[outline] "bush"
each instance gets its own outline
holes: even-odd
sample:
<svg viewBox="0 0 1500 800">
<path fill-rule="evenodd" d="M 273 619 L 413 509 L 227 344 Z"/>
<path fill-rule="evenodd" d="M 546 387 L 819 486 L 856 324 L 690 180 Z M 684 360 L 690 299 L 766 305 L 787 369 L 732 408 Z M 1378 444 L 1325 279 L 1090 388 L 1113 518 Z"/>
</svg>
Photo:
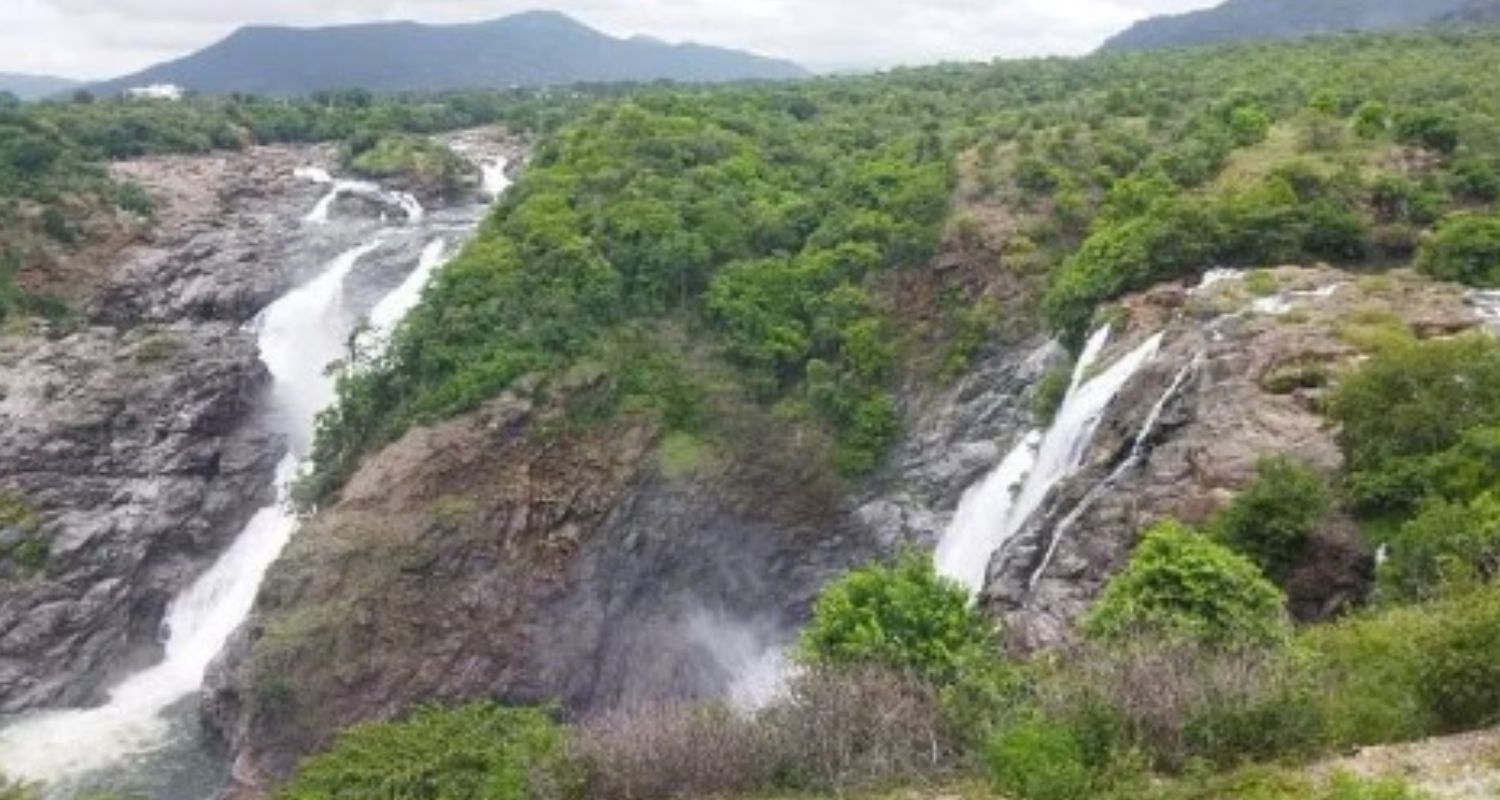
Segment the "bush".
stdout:
<svg viewBox="0 0 1500 800">
<path fill-rule="evenodd" d="M 450 193 L 458 189 L 471 170 L 470 165 L 445 146 L 433 140 L 414 136 L 390 135 L 381 138 L 363 150 L 349 153 L 348 165 L 356 174 L 377 179 L 401 178 L 422 190 L 436 193 Z"/>
<path fill-rule="evenodd" d="M 1403 143 L 1424 148 L 1442 154 L 1451 154 L 1457 149 L 1459 142 L 1459 134 L 1457 122 L 1446 114 L 1434 111 L 1423 111 L 1399 115 L 1396 124 L 1397 139 Z"/>
<path fill-rule="evenodd" d="M 1083 749 L 1070 728 L 1040 719 L 1032 719 L 996 734 L 985 755 L 991 781 L 997 793 L 1020 800 L 1074 800 L 1088 796 L 1096 787 L 1095 771 L 1085 762 Z"/>
<path fill-rule="evenodd" d="M 1063 655 L 1067 661 L 1041 677 L 1037 691 L 1041 715 L 1067 724 L 1085 748 L 1090 764 L 1101 765 L 1123 763 L 1134 753 L 1159 769 L 1176 771 L 1198 760 L 1221 767 L 1315 751 L 1325 737 L 1325 720 L 1315 698 L 1319 696 L 1318 675 L 1300 654 L 1280 647 L 1226 649 L 1172 639 L 1142 638 L 1127 642 L 1088 643 Z"/>
<path fill-rule="evenodd" d="M 1407 600 L 1429 599 L 1444 593 L 1463 592 L 1494 580 L 1500 572 L 1500 503 L 1491 494 L 1484 494 L 1468 504 L 1437 498 L 1429 501 L 1415 518 L 1406 522 L 1388 544 L 1389 556 L 1378 568 L 1381 592 L 1389 598 Z"/>
<path fill-rule="evenodd" d="M 478 703 L 446 709 L 435 707 L 421 708 L 401 722 L 359 724 L 340 734 L 328 751 L 303 761 L 290 783 L 276 795 L 281 800 L 364 800 L 377 797 L 392 800 L 535 800 L 569 797 L 576 780 L 573 767 L 564 756 L 565 740 L 562 730 L 538 710 L 505 708 L 489 703 Z"/>
<path fill-rule="evenodd" d="M 787 695 L 755 716 L 740 715 L 723 708 L 698 706 L 666 706 L 608 714 L 583 723 L 578 730 L 574 751 L 587 776 L 587 796 L 601 800 L 653 800 L 657 798 L 716 796 L 786 790 L 838 792 L 939 778 L 957 766 L 961 753 L 946 724 L 933 688 L 921 681 L 876 667 L 834 671 L 814 670 L 795 679 Z"/>
<path fill-rule="evenodd" d="M 1272 645 L 1285 641 L 1290 632 L 1281 592 L 1264 578 L 1253 562 L 1170 519 L 1148 529 L 1124 570 L 1110 581 L 1082 623 L 1082 630 L 1093 639 L 1123 641 L 1146 634 L 1222 646 Z"/>
<path fill-rule="evenodd" d="M 1281 580 L 1302 560 L 1308 543 L 1329 510 L 1330 496 L 1321 475 L 1307 467 L 1282 457 L 1271 457 L 1257 462 L 1253 479 L 1211 523 L 1210 529 L 1217 539 L 1254 561 L 1273 579 Z"/>
<path fill-rule="evenodd" d="M 930 558 L 908 551 L 891 566 L 875 565 L 850 572 L 824 589 L 814 604 L 812 619 L 802 632 L 798 647 L 798 657 L 804 664 L 833 666 L 874 665 L 910 671 L 940 685 L 955 684 L 970 667 L 993 660 L 994 629 L 988 619 L 971 605 L 966 591 L 955 582 L 937 575 Z"/>
<path fill-rule="evenodd" d="M 1066 398 L 1071 382 L 1072 369 L 1065 365 L 1059 365 L 1048 369 L 1038 380 L 1034 387 L 1031 402 L 1031 409 L 1034 421 L 1040 427 L 1049 427 Z"/>
<path fill-rule="evenodd" d="M 1340 426 L 1339 441 L 1346 461 L 1346 482 L 1350 495 L 1363 512 L 1382 514 L 1404 514 L 1414 510 L 1434 488 L 1431 459 L 1460 443 L 1467 431 L 1500 420 L 1500 346 L 1487 336 L 1475 334 L 1444 340 L 1418 342 L 1406 337 L 1385 339 L 1366 362 L 1343 378 L 1332 393 L 1327 411 Z"/>
<path fill-rule="evenodd" d="M 1471 286 L 1490 287 L 1500 286 L 1500 216 L 1490 215 L 1465 214 L 1446 219 L 1439 226 L 1435 234 L 1422 243 L 1418 256 L 1418 266 L 1425 272 L 1438 279 L 1457 281 Z"/>
<path fill-rule="evenodd" d="M 1424 638 L 1418 684 L 1419 695 L 1443 733 L 1463 731 L 1500 721 L 1500 594 L 1489 591 L 1468 596 L 1450 606 L 1430 636 Z"/>
</svg>

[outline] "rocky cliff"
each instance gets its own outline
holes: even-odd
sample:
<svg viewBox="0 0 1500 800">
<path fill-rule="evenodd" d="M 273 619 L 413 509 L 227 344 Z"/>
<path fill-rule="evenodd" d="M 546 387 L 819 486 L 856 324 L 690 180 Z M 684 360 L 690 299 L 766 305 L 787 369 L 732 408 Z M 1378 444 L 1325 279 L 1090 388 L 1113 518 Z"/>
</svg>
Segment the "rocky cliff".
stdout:
<svg viewBox="0 0 1500 800">
<path fill-rule="evenodd" d="M 141 159 L 112 166 L 117 176 L 140 184 L 156 202 L 152 224 L 136 229 L 103 221 L 99 238 L 20 279 L 66 299 L 73 312 L 59 321 L 12 326 L 0 340 L 0 500 L 0 641 L 0 712 L 96 702 L 110 680 L 160 658 L 160 625 L 167 605 L 227 545 L 254 512 L 274 499 L 273 473 L 287 446 L 263 422 L 267 378 L 250 323 L 269 302 L 349 246 L 373 235 L 383 215 L 401 213 L 388 199 L 353 196 L 337 198 L 338 224 L 313 225 L 304 217 L 329 188 L 295 175 L 297 167 L 333 164 L 334 151 L 323 147 L 261 147 L 238 153 Z M 425 241 L 393 233 L 350 288 L 353 307 L 364 308 L 405 277 Z M 477 212 L 468 209 L 451 220 L 437 212 L 432 230 L 469 230 Z"/>
<path fill-rule="evenodd" d="M 1462 289 L 1402 272 L 1363 278 L 1328 268 L 1274 270 L 1275 291 L 1250 292 L 1242 275 L 1216 274 L 1201 287 L 1165 286 L 1121 302 L 1119 349 L 1154 333 L 1164 334 L 1163 348 L 1114 400 L 1077 473 L 1054 490 L 1044 510 L 996 555 L 989 572 L 986 604 L 1005 621 L 1011 643 L 1024 650 L 1058 644 L 1110 576 L 1124 565 L 1141 529 L 1167 515 L 1191 523 L 1203 522 L 1247 482 L 1259 457 L 1288 455 L 1333 476 L 1342 464 L 1332 425 L 1320 414 L 1320 400 L 1339 372 L 1358 362 L 1371 334 L 1386 326 L 1405 326 L 1421 337 L 1447 336 L 1485 323 L 1481 312 L 1470 305 Z M 1331 618 L 1364 598 L 1373 572 L 1373 555 L 1356 542 L 1352 520 L 1339 513 L 1324 526 L 1303 562 L 1285 583 L 1294 617 L 1306 621 Z"/>
</svg>

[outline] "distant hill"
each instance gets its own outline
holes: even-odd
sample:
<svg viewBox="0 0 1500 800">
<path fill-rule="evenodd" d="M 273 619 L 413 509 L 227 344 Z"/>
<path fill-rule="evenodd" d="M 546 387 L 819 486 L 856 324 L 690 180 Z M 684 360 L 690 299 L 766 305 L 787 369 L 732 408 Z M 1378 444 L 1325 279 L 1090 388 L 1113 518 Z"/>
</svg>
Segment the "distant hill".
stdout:
<svg viewBox="0 0 1500 800">
<path fill-rule="evenodd" d="M 624 39 L 609 36 L 557 12 L 529 12 L 487 22 L 442 26 L 406 22 L 366 24 L 324 28 L 247 27 L 198 52 L 91 88 L 106 95 L 142 85 L 173 84 L 208 94 L 242 93 L 292 95 L 342 88 L 363 88 L 379 92 L 425 91 L 467 88 L 552 85 L 580 82 L 643 81 L 666 79 L 689 82 L 798 78 L 807 74 L 800 66 L 739 51 L 689 44 L 669 44 L 643 37 Z"/>
<path fill-rule="evenodd" d="M 1500 0 L 1229 0 L 1214 8 L 1182 14 L 1155 17 L 1140 22 L 1106 42 L 1102 49 L 1116 51 L 1151 49 L 1247 40 L 1288 39 L 1353 31 L 1375 31 L 1443 25 L 1492 22 L 1500 18 Z"/>
<path fill-rule="evenodd" d="M 77 82 L 67 79 L 49 76 L 5 73 L 0 73 L 0 92 L 7 92 L 16 96 L 23 100 L 35 100 L 65 92 L 79 85 Z"/>
</svg>

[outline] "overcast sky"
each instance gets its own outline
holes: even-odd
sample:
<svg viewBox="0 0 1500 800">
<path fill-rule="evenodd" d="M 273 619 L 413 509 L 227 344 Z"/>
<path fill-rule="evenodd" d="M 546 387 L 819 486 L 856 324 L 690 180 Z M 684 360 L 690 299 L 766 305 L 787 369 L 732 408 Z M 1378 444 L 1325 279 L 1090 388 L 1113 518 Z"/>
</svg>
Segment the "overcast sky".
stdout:
<svg viewBox="0 0 1500 800">
<path fill-rule="evenodd" d="M 687 40 L 748 49 L 793 59 L 818 70 L 878 67 L 953 59 L 971 60 L 1044 54 L 1077 54 L 1093 49 L 1107 36 L 1143 16 L 1215 5 L 1219 0 L 0 0 L 0 71 L 47 73 L 79 78 L 108 78 L 199 49 L 246 23 L 274 23 L 304 26 L 387 19 L 445 22 L 477 20 L 535 8 L 554 8 L 615 35 L 646 34 L 673 41 Z"/>
</svg>

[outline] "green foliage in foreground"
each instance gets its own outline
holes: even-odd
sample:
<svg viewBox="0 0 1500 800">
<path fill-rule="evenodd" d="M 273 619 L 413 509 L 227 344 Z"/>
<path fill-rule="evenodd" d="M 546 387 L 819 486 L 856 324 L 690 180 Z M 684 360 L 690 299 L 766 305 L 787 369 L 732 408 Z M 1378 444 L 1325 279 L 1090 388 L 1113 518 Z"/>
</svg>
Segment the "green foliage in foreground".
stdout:
<svg viewBox="0 0 1500 800">
<path fill-rule="evenodd" d="M 1343 621 L 1309 629 L 1298 640 L 1314 657 L 1318 670 L 1326 676 L 1321 701 L 1330 744 L 1342 747 L 1405 741 L 1500 722 L 1500 638 L 1493 632 L 1500 629 L 1500 592 L 1488 587 L 1462 596 L 1366 613 Z"/>
<path fill-rule="evenodd" d="M 827 666 L 875 665 L 914 672 L 940 685 L 952 684 L 975 666 L 993 661 L 994 630 L 988 619 L 970 603 L 966 592 L 959 584 L 937 575 L 929 557 L 909 551 L 890 566 L 874 565 L 849 572 L 823 590 L 814 606 L 812 619 L 803 630 L 798 645 L 798 658 L 806 663 Z"/>
<path fill-rule="evenodd" d="M 11 780 L 0 773 L 0 800 L 40 800 L 41 794 L 40 787 L 22 782 Z"/>
<path fill-rule="evenodd" d="M 541 800 L 568 798 L 576 785 L 575 767 L 565 757 L 565 733 L 544 714 L 536 710 L 503 708 L 486 702 L 447 709 L 432 707 L 420 709 L 401 722 L 360 724 L 342 733 L 328 751 L 304 761 L 293 780 L 275 796 L 280 800 L 512 800 Z"/>
<path fill-rule="evenodd" d="M 1322 476 L 1308 467 L 1284 458 L 1264 458 L 1256 464 L 1254 478 L 1212 522 L 1210 528 L 1215 537 L 1230 547 L 1253 560 L 1273 579 L 1283 580 L 1291 568 L 1301 561 L 1308 543 L 1330 509 L 1331 496 Z"/>
<path fill-rule="evenodd" d="M 1143 635 L 1153 635 L 1227 646 L 1273 644 L 1287 640 L 1290 630 L 1284 607 L 1285 599 L 1252 562 L 1173 520 L 1164 521 L 1146 531 L 1125 569 L 1108 583 L 1081 626 L 1090 637 L 1122 641 Z"/>
</svg>

